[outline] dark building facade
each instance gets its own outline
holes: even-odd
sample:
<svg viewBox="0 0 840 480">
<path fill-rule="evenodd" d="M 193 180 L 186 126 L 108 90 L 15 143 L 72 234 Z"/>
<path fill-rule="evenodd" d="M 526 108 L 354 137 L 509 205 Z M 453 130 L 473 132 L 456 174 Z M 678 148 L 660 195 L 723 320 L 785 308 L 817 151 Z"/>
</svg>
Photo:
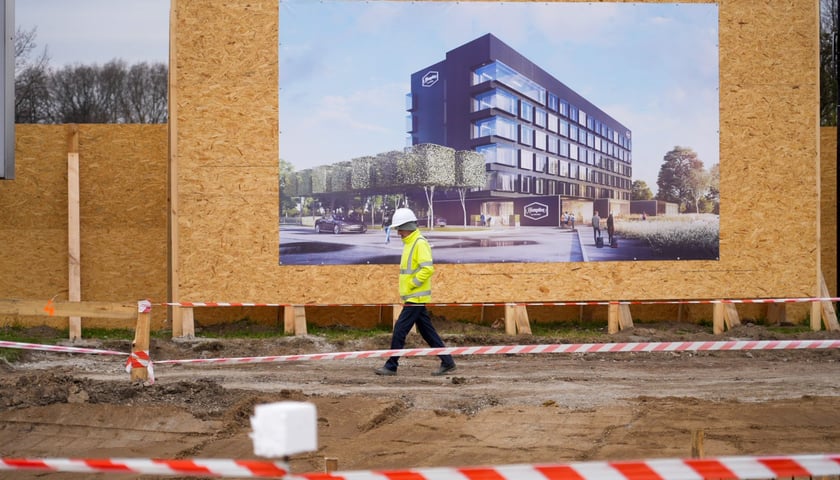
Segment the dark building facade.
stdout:
<svg viewBox="0 0 840 480">
<path fill-rule="evenodd" d="M 512 224 L 517 216 L 522 225 L 558 225 L 562 211 L 576 211 L 579 219 L 591 216 L 595 200 L 603 199 L 614 213 L 628 213 L 632 181 L 632 150 L 631 131 L 541 68 L 491 34 L 487 34 L 446 53 L 446 59 L 415 72 L 411 77 L 411 93 L 406 96 L 408 144 L 436 143 L 460 150 L 476 150 L 485 156 L 487 176 L 486 188 L 469 192 L 470 215 L 491 215 L 499 219 L 501 225 Z M 459 206 L 444 194 L 435 205 L 436 215 L 451 216 L 456 220 L 463 216 Z M 538 205 L 558 205 L 538 215 L 527 215 L 542 208 L 519 211 L 522 205 L 533 205 L 527 198 L 543 200 Z"/>
</svg>

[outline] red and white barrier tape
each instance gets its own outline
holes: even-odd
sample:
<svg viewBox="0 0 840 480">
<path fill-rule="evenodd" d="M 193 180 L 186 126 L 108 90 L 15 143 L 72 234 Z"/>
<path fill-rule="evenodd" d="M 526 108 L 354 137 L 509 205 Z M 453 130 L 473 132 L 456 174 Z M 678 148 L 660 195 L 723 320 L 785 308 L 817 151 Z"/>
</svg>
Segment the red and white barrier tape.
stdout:
<svg viewBox="0 0 840 480">
<path fill-rule="evenodd" d="M 0 348 L 8 348 L 45 351 L 72 353 L 96 354 L 113 355 L 119 355 L 123 356 L 128 355 L 124 352 L 76 347 L 53 345 L 42 345 L 22 342 L 0 341 Z"/>
<path fill-rule="evenodd" d="M 422 348 L 391 350 L 376 350 L 252 357 L 185 359 L 160 360 L 153 363 L 158 365 L 177 364 L 213 364 L 217 365 L 232 364 L 267 363 L 320 360 L 332 360 L 397 357 L 449 355 L 463 356 L 472 355 L 521 354 L 576 353 L 645 353 L 668 352 L 725 351 L 828 349 L 840 349 L 840 338 L 827 340 L 739 340 L 717 341 L 664 342 L 552 344 L 447 347 L 439 348 Z M 75 353 L 95 353 L 117 355 L 127 355 L 121 352 L 70 347 L 57 347 L 14 342 L 0 342 L 0 347 L 13 348 L 23 348 L 54 351 L 67 351 Z M 148 367 L 150 378 L 153 382 L 153 364 L 146 350 L 131 353 L 126 363 L 126 370 L 130 372 L 131 368 Z"/>
<path fill-rule="evenodd" d="M 804 455 L 765 457 L 722 457 L 717 459 L 655 460 L 632 462 L 582 462 L 566 464 L 528 465 L 514 465 L 491 467 L 447 468 L 435 468 L 392 471 L 374 471 L 319 473 L 287 476 L 287 480 L 372 480 L 395 479 L 430 480 L 518 480 L 526 479 L 545 480 L 699 480 L 708 478 L 725 479 L 764 479 L 786 477 L 810 477 L 840 474 L 840 454 Z"/>
<path fill-rule="evenodd" d="M 809 455 L 742 457 L 724 457 L 708 459 L 672 459 L 608 462 L 598 461 L 561 464 L 512 465 L 452 468 L 426 468 L 384 471 L 356 471 L 289 475 L 286 464 L 264 461 L 212 460 L 74 459 L 0 459 L 0 470 L 45 470 L 59 472 L 96 472 L 158 474 L 162 475 L 185 474 L 201 476 L 252 478 L 256 477 L 283 478 L 290 480 L 372 480 L 395 479 L 428 480 L 512 480 L 531 479 L 538 480 L 699 480 L 707 478 L 751 480 L 786 477 L 810 477 L 836 475 L 840 474 L 840 453 Z"/>
<path fill-rule="evenodd" d="M 129 357 L 126 361 L 126 372 L 131 373 L 133 368 L 147 368 L 148 380 L 150 384 L 154 384 L 155 380 L 154 375 L 153 365 L 148 351 L 136 351 L 131 353 Z"/>
<path fill-rule="evenodd" d="M 155 361 L 156 364 L 232 364 L 267 363 L 314 360 L 332 360 L 419 356 L 452 355 L 532 354 L 551 353 L 609 353 L 654 352 L 723 351 L 758 350 L 825 349 L 840 348 L 840 340 L 752 340 L 748 341 L 668 342 L 611 343 L 593 344 L 551 344 L 425 348 L 393 350 L 379 350 L 288 355 L 279 356 L 189 359 Z"/>
<path fill-rule="evenodd" d="M 0 462 L 0 470 L 37 470 L 57 472 L 70 472 L 93 473 L 99 472 L 116 473 L 132 473 L 162 475 L 181 475 L 221 477 L 254 478 L 258 477 L 271 478 L 285 477 L 290 471 L 285 463 L 254 460 L 228 460 L 224 459 L 186 460 L 130 459 L 82 459 L 60 458 L 30 459 L 2 458 Z"/>
<path fill-rule="evenodd" d="M 803 298 L 749 299 L 709 299 L 687 300 L 643 300 L 621 301 L 577 301 L 555 302 L 512 302 L 490 303 L 425 303 L 426 307 L 482 307 L 505 306 L 597 306 L 620 305 L 693 304 L 768 304 L 789 303 L 840 302 L 840 297 L 801 297 Z M 394 304 L 374 304 L 326 303 L 310 304 L 231 302 L 162 302 L 155 305 L 186 307 L 276 307 L 299 306 L 326 307 L 371 307 L 390 306 Z"/>
</svg>

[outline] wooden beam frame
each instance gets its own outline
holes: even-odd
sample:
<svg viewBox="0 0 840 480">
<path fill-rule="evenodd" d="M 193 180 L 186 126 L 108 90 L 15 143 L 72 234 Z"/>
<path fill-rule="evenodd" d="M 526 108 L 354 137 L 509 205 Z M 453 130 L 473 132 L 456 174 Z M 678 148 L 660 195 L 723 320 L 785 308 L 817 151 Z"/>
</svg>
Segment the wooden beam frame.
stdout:
<svg viewBox="0 0 840 480">
<path fill-rule="evenodd" d="M 100 318 L 135 319 L 138 313 L 136 302 L 117 303 L 111 302 L 82 302 L 30 300 L 0 299 L 0 314 L 35 316 L 83 317 Z"/>
</svg>

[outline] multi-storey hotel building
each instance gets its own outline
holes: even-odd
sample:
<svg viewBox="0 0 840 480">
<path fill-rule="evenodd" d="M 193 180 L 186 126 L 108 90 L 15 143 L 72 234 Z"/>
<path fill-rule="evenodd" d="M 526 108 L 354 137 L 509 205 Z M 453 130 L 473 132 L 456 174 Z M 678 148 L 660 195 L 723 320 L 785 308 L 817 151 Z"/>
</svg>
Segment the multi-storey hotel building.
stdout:
<svg viewBox="0 0 840 480">
<path fill-rule="evenodd" d="M 517 216 L 522 225 L 558 225 L 563 211 L 574 212 L 579 220 L 588 219 L 597 210 L 604 218 L 608 212 L 629 213 L 632 165 L 631 133 L 629 129 L 491 34 L 487 34 L 446 53 L 445 60 L 417 71 L 411 77 L 411 92 L 407 97 L 407 144 L 435 143 L 459 150 L 476 150 L 485 156 L 487 176 L 485 188 L 469 192 L 468 213 L 473 219 L 481 214 L 493 217 L 500 224 L 512 224 Z M 435 214 L 455 219 L 462 218 L 460 203 L 443 195 L 435 203 Z"/>
</svg>

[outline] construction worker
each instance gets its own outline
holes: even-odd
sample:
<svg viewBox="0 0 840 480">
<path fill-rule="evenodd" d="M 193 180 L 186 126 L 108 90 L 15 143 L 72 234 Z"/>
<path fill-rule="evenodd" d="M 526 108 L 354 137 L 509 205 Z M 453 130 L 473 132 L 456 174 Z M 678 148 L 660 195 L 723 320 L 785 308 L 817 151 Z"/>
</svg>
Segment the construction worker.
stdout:
<svg viewBox="0 0 840 480">
<path fill-rule="evenodd" d="M 434 272 L 431 247 L 418 229 L 416 216 L 410 208 L 399 208 L 392 215 L 391 228 L 396 229 L 404 244 L 400 263 L 399 292 L 404 305 L 394 327 L 390 349 L 403 349 L 407 335 L 415 324 L 424 341 L 432 348 L 441 348 L 445 346 L 433 325 L 425 304 L 431 302 L 431 278 Z M 455 370 L 456 365 L 451 355 L 440 355 L 441 366 L 431 374 L 439 377 Z M 388 359 L 383 367 L 375 369 L 376 375 L 396 375 L 399 357 L 393 356 Z"/>
</svg>

